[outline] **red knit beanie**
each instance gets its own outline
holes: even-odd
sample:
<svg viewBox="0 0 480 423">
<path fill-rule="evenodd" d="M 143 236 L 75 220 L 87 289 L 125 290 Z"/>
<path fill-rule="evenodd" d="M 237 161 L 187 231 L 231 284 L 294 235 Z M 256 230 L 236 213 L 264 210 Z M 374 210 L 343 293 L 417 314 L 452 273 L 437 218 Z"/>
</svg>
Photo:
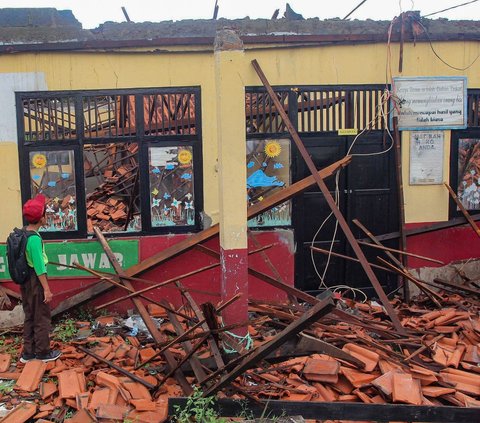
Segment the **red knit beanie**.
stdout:
<svg viewBox="0 0 480 423">
<path fill-rule="evenodd" d="M 46 198 L 42 194 L 38 194 L 35 198 L 29 200 L 24 204 L 23 209 L 23 215 L 29 223 L 38 223 L 44 214 L 45 210 L 45 204 Z"/>
</svg>

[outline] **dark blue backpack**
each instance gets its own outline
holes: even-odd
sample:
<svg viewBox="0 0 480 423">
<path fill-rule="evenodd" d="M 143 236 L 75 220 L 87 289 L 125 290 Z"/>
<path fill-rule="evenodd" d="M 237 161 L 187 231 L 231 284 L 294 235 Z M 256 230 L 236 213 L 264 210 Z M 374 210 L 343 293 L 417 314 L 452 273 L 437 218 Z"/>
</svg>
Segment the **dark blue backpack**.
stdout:
<svg viewBox="0 0 480 423">
<path fill-rule="evenodd" d="M 11 232 L 6 241 L 7 259 L 8 267 L 11 279 L 16 283 L 20 285 L 24 284 L 30 276 L 31 268 L 27 265 L 26 248 L 28 238 L 33 235 L 39 235 L 34 231 L 29 231 L 24 228 L 20 229 L 18 228 L 14 228 L 13 232 Z"/>
</svg>

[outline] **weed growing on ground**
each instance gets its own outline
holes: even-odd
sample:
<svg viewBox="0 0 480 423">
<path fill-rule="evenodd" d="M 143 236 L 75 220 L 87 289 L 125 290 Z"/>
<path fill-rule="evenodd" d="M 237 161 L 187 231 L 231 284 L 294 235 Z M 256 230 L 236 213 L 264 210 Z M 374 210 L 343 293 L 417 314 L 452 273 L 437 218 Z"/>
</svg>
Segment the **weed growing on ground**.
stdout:
<svg viewBox="0 0 480 423">
<path fill-rule="evenodd" d="M 1 337 L 0 338 L 0 353 L 15 355 L 17 351 L 19 345 L 21 341 L 21 338 L 17 336 L 13 337 L 7 337 L 3 336 Z M 9 341 L 14 341 L 12 342 Z"/>
<path fill-rule="evenodd" d="M 175 413 L 172 420 L 178 423 L 189 423 L 193 422 L 212 423 L 225 423 L 229 421 L 224 418 L 220 418 L 218 414 L 214 409 L 215 399 L 214 397 L 202 397 L 203 393 L 199 388 L 195 387 L 193 393 L 188 397 L 186 406 L 183 408 L 179 406 L 174 406 Z"/>
<path fill-rule="evenodd" d="M 74 414 L 73 410 L 70 410 L 65 413 L 64 420 L 71 419 L 74 415 Z"/>
<path fill-rule="evenodd" d="M 67 342 L 73 339 L 76 335 L 78 331 L 74 319 L 68 318 L 57 324 L 54 330 L 54 337 L 59 340 L 63 342 Z"/>
<path fill-rule="evenodd" d="M 2 395 L 10 393 L 12 391 L 15 384 L 15 381 L 13 380 L 4 381 L 6 380 L 0 382 L 0 395 Z"/>
</svg>

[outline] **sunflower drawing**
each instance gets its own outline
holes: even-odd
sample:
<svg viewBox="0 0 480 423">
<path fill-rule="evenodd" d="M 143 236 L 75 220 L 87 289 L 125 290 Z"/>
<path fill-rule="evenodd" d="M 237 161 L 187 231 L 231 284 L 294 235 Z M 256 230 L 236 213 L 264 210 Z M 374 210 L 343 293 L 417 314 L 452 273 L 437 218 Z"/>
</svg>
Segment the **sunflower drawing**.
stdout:
<svg viewBox="0 0 480 423">
<path fill-rule="evenodd" d="M 266 155 L 271 158 L 272 158 L 276 157 L 280 155 L 282 149 L 280 143 L 277 141 L 269 141 L 267 142 L 266 142 L 264 150 Z"/>
</svg>

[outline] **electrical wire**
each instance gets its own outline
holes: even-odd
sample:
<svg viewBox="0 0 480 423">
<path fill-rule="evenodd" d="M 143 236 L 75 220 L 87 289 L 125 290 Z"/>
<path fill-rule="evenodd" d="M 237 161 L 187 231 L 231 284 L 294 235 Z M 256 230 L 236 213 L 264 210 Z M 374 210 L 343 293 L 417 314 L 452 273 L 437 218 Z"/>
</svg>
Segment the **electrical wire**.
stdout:
<svg viewBox="0 0 480 423">
<path fill-rule="evenodd" d="M 388 115 L 395 110 L 399 111 L 400 102 L 395 93 L 395 87 L 391 65 L 392 61 L 391 40 L 393 28 L 399 17 L 395 17 L 391 22 L 388 30 L 387 53 L 387 58 L 385 72 L 385 90 L 382 96 L 382 100 L 377 108 L 377 112 L 374 117 L 362 131 L 356 136 L 348 150 L 347 155 L 349 155 L 357 141 L 366 131 L 370 131 L 370 125 L 380 116 L 385 122 L 385 127 L 391 142 L 389 147 L 385 150 L 374 153 L 355 153 L 350 155 L 359 157 L 364 156 L 374 156 L 387 153 L 394 147 L 394 139 L 389 129 L 388 120 Z M 329 267 L 339 223 L 336 219 L 335 227 L 332 239 L 330 243 L 329 252 L 323 273 L 320 273 L 315 261 L 313 249 L 311 252 L 311 259 L 316 275 L 320 278 L 319 290 L 324 290 L 329 289 L 335 292 L 342 289 L 352 292 L 354 299 L 356 299 L 357 292 L 361 294 L 366 302 L 368 296 L 360 289 L 344 285 L 327 286 L 325 282 L 325 278 Z M 424 30 L 429 42 L 431 48 L 436 57 L 446 65 L 456 70 L 461 71 L 467 70 L 480 58 L 480 53 L 470 65 L 464 68 L 458 68 L 449 64 L 444 60 L 440 56 L 434 49 L 432 41 L 428 32 L 424 25 L 418 20 L 416 20 Z M 317 238 L 324 226 L 333 215 L 332 211 L 323 221 L 312 238 L 311 247 L 315 244 Z M 335 204 L 339 206 L 339 181 L 341 170 L 338 170 L 335 177 Z M 383 106 L 392 100 L 392 108 L 386 115 Z M 402 285 L 389 293 L 388 296 L 392 295 L 402 288 Z M 456 6 L 457 7 L 479 1 L 477 0 L 471 2 Z M 399 5 L 402 11 L 401 0 L 399 0 Z M 411 1 L 413 9 L 415 3 Z M 361 2 L 357 7 L 361 6 L 364 2 Z M 390 81 L 390 89 L 388 85 Z M 441 11 L 434 13 L 440 13 Z"/>
<path fill-rule="evenodd" d="M 427 17 L 431 16 L 447 11 L 457 8 L 474 3 L 480 1 L 478 0 L 474 0 L 454 6 L 448 8 L 435 12 L 425 15 L 422 17 Z"/>
<path fill-rule="evenodd" d="M 474 65 L 476 61 L 480 58 L 480 52 L 471 64 L 463 68 L 459 68 L 452 65 L 451 65 L 442 58 L 436 51 L 434 47 L 430 36 L 426 28 L 419 19 L 415 21 L 421 26 L 425 33 L 429 42 L 432 51 L 437 58 L 444 64 L 452 69 L 459 71 L 464 71 L 468 69 Z"/>
<path fill-rule="evenodd" d="M 393 148 L 394 140 L 392 135 L 388 127 L 388 116 L 391 112 L 385 114 L 384 107 L 390 99 L 390 93 L 387 88 L 382 95 L 381 101 L 377 108 L 375 115 L 365 127 L 354 139 L 347 152 L 346 156 L 358 157 L 373 156 L 387 153 Z M 386 149 L 379 152 L 371 153 L 358 153 L 350 154 L 357 141 L 365 132 L 370 131 L 370 126 L 380 117 L 385 121 L 385 127 L 391 141 L 390 146 Z M 325 282 L 325 278 L 330 264 L 333 248 L 338 230 L 339 223 L 337 218 L 335 225 L 334 233 L 330 244 L 328 258 L 321 275 L 314 258 L 314 253 L 312 249 L 310 253 L 311 255 L 312 264 L 316 274 L 320 278 L 319 290 L 325 290 L 329 289 L 335 292 L 343 289 L 352 292 L 355 301 L 357 297 L 357 293 L 361 294 L 363 298 L 363 302 L 367 301 L 368 297 L 361 289 L 345 285 L 341 285 L 327 286 Z M 335 177 L 335 203 L 338 207 L 340 198 L 339 189 L 339 182 L 341 170 L 338 170 Z M 334 215 L 332 211 L 324 220 L 319 227 L 313 237 L 310 246 L 314 246 L 317 238 L 322 229 L 329 219 Z"/>
</svg>

